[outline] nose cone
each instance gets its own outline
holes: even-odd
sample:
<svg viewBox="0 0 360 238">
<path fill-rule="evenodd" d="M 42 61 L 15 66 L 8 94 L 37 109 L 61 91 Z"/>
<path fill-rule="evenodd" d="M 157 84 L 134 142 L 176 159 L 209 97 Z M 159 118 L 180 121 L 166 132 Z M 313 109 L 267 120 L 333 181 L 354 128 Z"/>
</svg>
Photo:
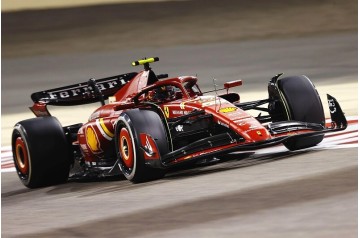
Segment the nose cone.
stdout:
<svg viewBox="0 0 360 238">
<path fill-rule="evenodd" d="M 246 134 L 254 141 L 260 141 L 268 139 L 270 139 L 271 136 L 268 131 L 264 128 L 257 128 L 259 129 L 250 130 L 244 133 Z"/>
<path fill-rule="evenodd" d="M 241 135 L 248 141 L 254 142 L 259 141 L 266 140 L 271 138 L 271 136 L 267 129 L 253 117 L 249 115 L 247 116 L 249 117 L 233 120 L 232 126 L 237 133 Z"/>
</svg>

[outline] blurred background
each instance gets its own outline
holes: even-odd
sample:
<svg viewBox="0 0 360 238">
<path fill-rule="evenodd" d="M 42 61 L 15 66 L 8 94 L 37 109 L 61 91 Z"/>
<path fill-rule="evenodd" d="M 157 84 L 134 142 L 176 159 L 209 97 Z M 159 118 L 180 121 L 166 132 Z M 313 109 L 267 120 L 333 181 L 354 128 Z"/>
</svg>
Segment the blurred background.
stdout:
<svg viewBox="0 0 360 238">
<path fill-rule="evenodd" d="M 168 73 L 170 77 L 185 75 L 197 75 L 203 91 L 213 88 L 213 78 L 219 84 L 232 80 L 243 79 L 243 86 L 235 89 L 241 96 L 242 101 L 267 98 L 267 84 L 270 78 L 283 71 L 286 75 L 307 75 L 316 85 L 327 112 L 326 93 L 330 93 L 338 99 L 347 116 L 357 116 L 358 112 L 358 33 L 358 2 L 354 0 L 173 0 L 29 0 L 2 0 L 1 53 L 1 80 L 2 146 L 10 146 L 10 138 L 13 125 L 18 121 L 33 117 L 28 107 L 32 105 L 30 98 L 31 93 L 47 89 L 87 81 L 90 77 L 98 78 L 142 70 L 131 66 L 131 61 L 146 57 L 160 56 L 160 62 L 154 63 L 152 67 L 156 73 Z M 64 125 L 86 121 L 92 110 L 100 105 L 99 104 L 72 108 L 50 108 Z M 5 235 L 22 233 L 15 224 L 22 224 L 25 233 L 42 230 L 10 220 L 17 218 L 9 213 L 5 218 Z M 86 215 L 80 215 L 70 218 L 80 222 Z M 351 225 L 345 238 L 355 234 Z M 55 226 L 44 217 L 43 222 L 47 222 L 48 227 Z M 346 219 L 344 223 L 336 222 L 328 224 L 348 224 Z M 68 225 L 64 218 L 59 224 Z M 325 229 L 320 230 L 336 231 L 336 228 Z M 146 234 L 146 231 L 140 231 L 136 234 Z M 260 233 L 259 237 L 265 237 L 266 233 Z"/>
<path fill-rule="evenodd" d="M 266 85 L 269 78 L 280 72 L 290 75 L 305 74 L 317 85 L 329 86 L 333 84 L 339 84 L 348 89 L 353 89 L 340 101 L 353 105 L 347 112 L 351 115 L 357 114 L 357 101 L 351 102 L 357 94 L 357 0 L 277 0 L 273 1 L 263 0 L 250 1 L 246 0 L 173 0 L 169 1 L 133 0 L 111 0 L 103 1 L 89 0 L 37 1 L 3 0 L 2 8 L 2 116 L 6 125 L 2 124 L 2 129 L 10 129 L 19 119 L 33 116 L 26 108 L 31 105 L 30 94 L 37 91 L 85 81 L 91 77 L 98 78 L 139 70 L 142 68 L 132 68 L 129 62 L 145 57 L 160 56 L 160 62 L 152 65 L 156 73 L 167 73 L 171 76 L 188 75 L 198 75 L 203 90 L 213 89 L 213 78 L 220 84 L 229 80 L 243 79 L 245 85 L 239 89 L 245 101 L 267 96 Z M 59 117 L 64 116 L 65 124 L 70 123 L 66 112 L 61 111 Z M 253 91 L 259 91 L 254 96 L 245 94 Z M 342 88 L 337 88 L 337 96 Z M 80 115 L 90 115 L 87 111 Z M 7 137 L 2 137 L 3 141 L 8 141 Z M 77 120 L 84 121 L 85 116 Z M 11 118 L 3 116 L 11 114 Z"/>
<path fill-rule="evenodd" d="M 310 35 L 327 34 L 337 32 L 357 32 L 357 0 L 277 0 L 273 1 L 261 0 L 252 1 L 244 0 L 191 0 L 154 1 L 138 0 L 108 0 L 103 1 L 89 0 L 37 1 L 3 0 L 2 5 L 2 57 L 20 57 L 38 55 L 66 54 L 80 52 L 109 51 L 134 48 L 161 47 L 179 45 L 242 41 L 252 39 L 295 37 Z"/>
<path fill-rule="evenodd" d="M 79 52 L 105 51 L 136 48 L 141 47 L 162 47 L 176 45 L 237 41 L 253 39 L 294 37 L 342 32 L 357 32 L 357 0 L 277 0 L 273 1 L 261 0 L 252 1 L 248 0 L 174 0 L 170 1 L 122 0 L 111 0 L 103 1 L 91 0 L 37 1 L 3 0 L 2 5 L 2 57 L 8 58 L 41 55 L 65 54 Z"/>
</svg>

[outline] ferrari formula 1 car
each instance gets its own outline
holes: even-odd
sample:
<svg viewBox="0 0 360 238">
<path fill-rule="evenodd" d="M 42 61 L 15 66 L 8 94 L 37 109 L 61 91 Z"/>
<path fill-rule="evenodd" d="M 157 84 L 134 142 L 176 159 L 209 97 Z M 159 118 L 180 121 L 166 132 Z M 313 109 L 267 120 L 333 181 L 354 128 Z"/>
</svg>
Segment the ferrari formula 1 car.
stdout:
<svg viewBox="0 0 360 238">
<path fill-rule="evenodd" d="M 333 97 L 327 94 L 332 123 L 326 128 L 324 112 L 320 98 L 312 82 L 305 76 L 284 77 L 280 74 L 273 77 L 268 84 L 268 99 L 240 103 L 240 96 L 236 93 L 229 93 L 229 89 L 242 84 L 241 80 L 224 83 L 224 89 L 227 93 L 219 95 L 216 89 L 216 96 L 204 94 L 198 86 L 196 77 L 188 76 L 169 78 L 167 74 L 156 75 L 148 64 L 160 60 L 156 57 L 133 62 L 134 66 L 143 65 L 145 69 L 138 73 L 133 72 L 96 80 L 91 78 L 88 82 L 33 93 L 31 97 L 35 104 L 30 108 L 37 117 L 19 122 L 15 125 L 12 136 L 12 151 L 17 174 L 24 185 L 30 188 L 54 185 L 68 180 L 72 170 L 75 166 L 79 171 L 74 175 L 91 176 L 123 175 L 132 182 L 142 182 L 162 178 L 169 169 L 180 165 L 196 163 L 235 151 L 247 151 L 282 144 L 291 151 L 314 146 L 322 141 L 325 133 L 343 130 L 347 127 L 347 122 L 337 100 Z M 86 104 L 100 101 L 101 106 L 91 114 L 87 122 L 63 127 L 49 112 L 46 105 L 56 105 L 65 106 Z M 252 109 L 262 112 L 256 117 L 250 115 L 247 111 Z"/>
</svg>

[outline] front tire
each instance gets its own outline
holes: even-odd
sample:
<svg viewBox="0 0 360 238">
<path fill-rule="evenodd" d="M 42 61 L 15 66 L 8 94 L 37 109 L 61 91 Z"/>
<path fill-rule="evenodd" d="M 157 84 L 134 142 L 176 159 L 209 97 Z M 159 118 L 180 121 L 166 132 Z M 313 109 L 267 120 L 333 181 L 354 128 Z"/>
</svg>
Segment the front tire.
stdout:
<svg viewBox="0 0 360 238">
<path fill-rule="evenodd" d="M 325 126 L 325 119 L 323 107 L 318 93 L 310 79 L 305 76 L 294 76 L 282 78 L 277 80 L 277 86 L 280 92 L 281 101 L 284 103 L 284 117 L 288 120 L 292 120 L 304 122 L 317 123 Z M 321 142 L 323 139 L 324 135 L 318 135 L 314 136 L 301 138 L 290 139 L 284 143 L 285 147 L 292 151 L 314 146 Z"/>
<path fill-rule="evenodd" d="M 12 149 L 14 162 L 17 173 L 22 183 L 29 188 L 34 188 L 48 186 L 66 182 L 68 178 L 70 167 L 69 147 L 62 127 L 58 120 L 53 117 L 39 117 L 18 122 L 13 129 L 12 138 Z"/>
<path fill-rule="evenodd" d="M 160 117 L 156 112 L 149 110 L 132 109 L 123 112 L 120 116 L 116 126 L 116 150 L 119 161 L 120 168 L 126 178 L 135 183 L 144 182 L 164 177 L 166 170 L 161 168 L 154 168 L 146 165 L 146 161 L 144 155 L 144 151 L 141 147 L 140 133 L 144 133 L 150 135 L 156 142 L 156 146 L 161 156 L 169 152 L 169 148 L 165 126 Z"/>
</svg>

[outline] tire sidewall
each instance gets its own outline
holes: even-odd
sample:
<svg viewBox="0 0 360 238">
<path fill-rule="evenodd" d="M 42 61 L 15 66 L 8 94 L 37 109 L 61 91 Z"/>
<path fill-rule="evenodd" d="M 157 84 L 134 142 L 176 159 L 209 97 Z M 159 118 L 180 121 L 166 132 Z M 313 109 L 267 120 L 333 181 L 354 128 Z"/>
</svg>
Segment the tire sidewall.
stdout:
<svg viewBox="0 0 360 238">
<path fill-rule="evenodd" d="M 32 176 L 32 170 L 33 166 L 32 165 L 33 161 L 32 160 L 32 154 L 30 153 L 28 140 L 25 129 L 24 128 L 21 124 L 16 124 L 12 135 L 12 150 L 14 157 L 14 163 L 16 171 L 22 183 L 26 186 L 30 184 Z M 17 159 L 15 159 L 17 147 L 16 149 L 16 141 L 18 137 L 21 137 L 23 141 L 26 148 L 27 153 L 28 165 L 28 173 L 26 174 L 22 173 L 20 169 L 18 164 Z"/>
<path fill-rule="evenodd" d="M 137 171 L 135 170 L 139 167 L 137 166 L 138 162 L 138 154 L 139 154 L 136 148 L 138 148 L 137 141 L 134 136 L 136 133 L 134 130 L 132 125 L 130 125 L 130 118 L 125 113 L 124 115 L 120 117 L 118 122 L 117 125 L 117 131 L 119 131 L 123 128 L 125 127 L 129 133 L 132 144 L 133 158 L 133 167 L 130 173 L 129 172 L 122 158 L 120 160 L 120 168 L 124 175 L 128 180 L 132 180 L 134 177 Z M 121 153 L 120 142 L 121 138 L 119 138 L 121 133 L 117 133 L 117 139 L 116 144 L 117 152 L 121 157 Z"/>
<path fill-rule="evenodd" d="M 277 81 L 277 86 L 279 89 L 281 100 L 284 104 L 284 113 L 288 120 L 292 120 L 313 123 L 318 123 L 325 126 L 325 119 L 324 112 L 320 97 L 314 85 L 308 77 L 303 75 L 301 76 L 297 76 L 282 78 Z M 323 140 L 324 135 L 316 135 L 316 136 L 300 138 L 291 138 L 283 144 L 290 150 L 296 150 L 315 146 Z"/>
<path fill-rule="evenodd" d="M 165 175 L 165 169 L 157 167 L 156 168 L 146 165 L 145 157 L 143 149 L 141 147 L 140 136 L 141 132 L 147 134 L 155 138 L 157 149 L 161 156 L 169 152 L 169 146 L 165 126 L 160 117 L 155 111 L 147 109 L 131 109 L 123 112 L 120 116 L 116 125 L 116 139 L 115 144 L 120 168 L 126 178 L 135 183 L 148 181 L 161 178 Z M 126 127 L 130 135 L 131 136 L 134 154 L 134 165 L 131 171 L 128 170 L 121 156 L 120 140 L 119 136 L 120 132 L 123 127 Z"/>
<path fill-rule="evenodd" d="M 59 121 L 54 117 L 43 117 L 39 118 L 33 118 L 19 122 L 15 125 L 12 136 L 12 145 L 13 157 L 17 173 L 21 181 L 26 187 L 33 188 L 48 186 L 66 182 L 68 178 L 71 163 L 69 143 L 65 135 L 65 133 Z M 16 139 L 21 137 L 26 147 L 29 163 L 29 170 L 28 175 L 21 173 L 16 161 Z"/>
</svg>

